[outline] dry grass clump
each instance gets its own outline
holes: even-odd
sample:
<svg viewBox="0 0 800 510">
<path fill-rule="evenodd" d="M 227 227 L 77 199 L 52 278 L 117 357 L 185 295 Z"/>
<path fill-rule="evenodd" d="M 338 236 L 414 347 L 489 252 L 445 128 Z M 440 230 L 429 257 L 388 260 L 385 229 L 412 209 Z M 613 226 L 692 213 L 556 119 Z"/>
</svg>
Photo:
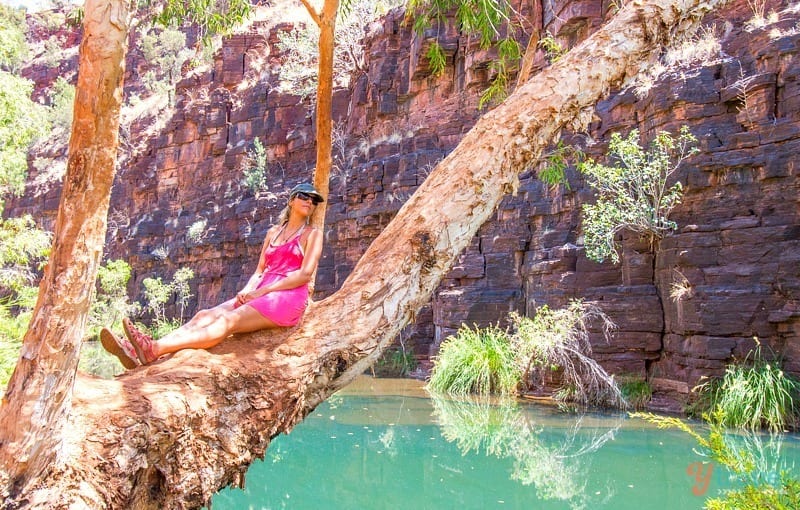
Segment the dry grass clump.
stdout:
<svg viewBox="0 0 800 510">
<path fill-rule="evenodd" d="M 703 64 L 716 61 L 721 56 L 721 46 L 720 37 L 715 26 L 707 26 L 699 29 L 694 36 L 669 47 L 660 61 L 654 63 L 636 77 L 633 88 L 637 97 L 644 98 L 663 74 L 698 64 Z M 726 32 L 730 29 L 726 27 Z"/>
<path fill-rule="evenodd" d="M 532 319 L 515 314 L 510 314 L 515 330 L 512 340 L 517 358 L 522 365 L 523 381 L 529 381 L 537 376 L 542 377 L 549 371 L 561 370 L 562 387 L 556 395 L 557 398 L 582 404 L 618 407 L 626 407 L 626 402 L 612 375 L 608 374 L 591 356 L 592 350 L 589 338 L 589 323 L 600 322 L 606 339 L 616 325 L 596 306 L 576 299 L 566 307 L 553 310 L 546 306 L 539 308 Z"/>
</svg>

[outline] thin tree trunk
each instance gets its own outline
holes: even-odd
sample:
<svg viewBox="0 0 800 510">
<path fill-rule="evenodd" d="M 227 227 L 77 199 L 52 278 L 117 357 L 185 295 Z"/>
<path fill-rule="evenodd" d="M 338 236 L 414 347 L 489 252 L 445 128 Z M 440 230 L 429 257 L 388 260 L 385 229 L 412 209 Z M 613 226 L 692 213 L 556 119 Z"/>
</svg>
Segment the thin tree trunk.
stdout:
<svg viewBox="0 0 800 510">
<path fill-rule="evenodd" d="M 537 52 L 541 34 L 544 29 L 543 24 L 543 6 L 541 0 L 531 0 L 531 19 L 532 29 L 530 38 L 521 62 L 519 75 L 518 73 L 516 88 L 527 82 L 530 77 L 533 70 L 533 64 Z"/>
<path fill-rule="evenodd" d="M 454 151 L 442 161 L 369 248 L 338 293 L 310 307 L 299 328 L 244 335 L 223 343 L 211 351 L 182 351 L 167 360 L 131 372 L 110 382 L 80 376 L 76 382 L 73 409 L 61 448 L 62 462 L 26 492 L 5 490 L 11 507 L 28 499 L 47 507 L 179 508 L 200 506 L 224 485 L 238 482 L 253 459 L 263 456 L 272 437 L 291 428 L 323 400 L 368 367 L 429 298 L 433 290 L 506 193 L 515 191 L 518 174 L 530 165 L 566 125 L 585 119 L 605 93 L 633 76 L 659 48 L 697 23 L 704 14 L 727 0 L 654 0 L 628 3 L 613 20 L 566 56 L 519 88 L 505 102 L 479 120 Z"/>
<path fill-rule="evenodd" d="M 30 480 L 44 476 L 49 467 L 54 469 L 63 458 L 62 433 L 71 409 L 72 391 L 89 304 L 104 243 L 110 190 L 114 175 L 118 140 L 119 117 L 128 29 L 128 0 L 87 0 L 85 4 L 84 35 L 80 50 L 78 83 L 76 89 L 73 127 L 69 147 L 67 168 L 55 230 L 53 247 L 39 290 L 39 295 L 29 328 L 24 338 L 20 358 L 9 383 L 0 410 L 0 483 L 18 490 Z"/>
<path fill-rule="evenodd" d="M 316 167 L 313 180 L 315 188 L 327 199 L 329 195 L 329 183 L 332 164 L 332 105 L 335 38 L 335 23 L 339 4 L 339 0 L 325 0 L 320 17 L 319 64 L 316 112 L 316 143 L 317 147 L 316 160 Z M 317 206 L 312 220 L 314 225 L 323 230 L 327 202 L 323 202 Z"/>
<path fill-rule="evenodd" d="M 319 45 L 318 81 L 316 97 L 316 165 L 313 177 L 314 186 L 326 200 L 317 205 L 311 219 L 311 224 L 324 232 L 324 224 L 329 194 L 329 184 L 332 165 L 332 105 L 335 41 L 335 24 L 340 0 L 325 0 L 321 12 L 317 13 L 308 0 L 301 0 L 320 30 Z M 313 294 L 316 275 L 316 271 L 309 282 L 309 291 Z"/>
</svg>

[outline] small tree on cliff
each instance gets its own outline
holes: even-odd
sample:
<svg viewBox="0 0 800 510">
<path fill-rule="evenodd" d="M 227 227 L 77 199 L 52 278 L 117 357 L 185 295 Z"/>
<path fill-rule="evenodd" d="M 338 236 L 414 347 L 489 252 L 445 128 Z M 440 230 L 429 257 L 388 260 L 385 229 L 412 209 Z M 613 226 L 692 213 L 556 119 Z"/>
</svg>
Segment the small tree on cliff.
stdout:
<svg viewBox="0 0 800 510">
<path fill-rule="evenodd" d="M 0 415 L 0 490 L 7 506 L 158 508 L 199 507 L 221 486 L 239 482 L 252 459 L 262 456 L 272 437 L 291 428 L 319 403 L 370 365 L 423 305 L 456 259 L 507 192 L 513 191 L 520 172 L 531 166 L 561 129 L 582 117 L 611 87 L 631 78 L 662 45 L 693 27 L 703 15 L 726 0 L 652 0 L 628 3 L 610 22 L 479 120 L 457 147 L 436 168 L 371 245 L 338 293 L 311 306 L 299 328 L 244 335 L 213 350 L 177 353 L 172 359 L 128 373 L 114 382 L 76 376 L 78 342 L 88 306 L 86 283 L 93 284 L 102 244 L 115 153 L 127 12 L 120 0 L 87 0 L 85 38 L 82 47 L 73 134 L 52 259 L 42 284 L 37 311 Z"/>
<path fill-rule="evenodd" d="M 609 156 L 616 164 L 609 166 L 590 160 L 582 163 L 579 168 L 586 177 L 587 183 L 599 195 L 595 204 L 583 204 L 585 242 L 587 258 L 600 262 L 609 257 L 615 263 L 620 262 L 616 235 L 626 229 L 648 238 L 652 246 L 665 235 L 677 227 L 674 221 L 669 220 L 670 211 L 680 202 L 683 188 L 680 181 L 669 183 L 679 166 L 685 159 L 699 151 L 694 145 L 697 140 L 689 131 L 688 126 L 683 126 L 677 138 L 666 132 L 659 132 L 646 151 L 639 143 L 639 132 L 633 129 L 625 139 L 618 133 L 613 133 L 609 146 Z"/>
</svg>

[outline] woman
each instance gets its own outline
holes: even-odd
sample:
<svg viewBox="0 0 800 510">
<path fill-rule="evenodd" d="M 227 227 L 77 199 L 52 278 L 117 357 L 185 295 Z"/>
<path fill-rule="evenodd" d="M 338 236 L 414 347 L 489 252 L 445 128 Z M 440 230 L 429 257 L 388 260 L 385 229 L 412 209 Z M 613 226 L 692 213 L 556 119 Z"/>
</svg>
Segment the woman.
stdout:
<svg viewBox="0 0 800 510">
<path fill-rule="evenodd" d="M 116 356 L 126 368 L 134 368 L 139 364 L 146 365 L 166 354 L 189 348 L 206 349 L 213 347 L 232 334 L 251 332 L 264 329 L 297 325 L 308 302 L 308 284 L 317 267 L 322 249 L 323 233 L 307 224 L 317 204 L 324 199 L 311 184 L 303 183 L 293 188 L 281 222 L 268 231 L 262 247 L 257 269 L 243 289 L 233 298 L 211 309 L 198 312 L 189 322 L 157 341 L 137 329 L 129 319 L 122 320 L 127 339 L 119 338 L 106 328 L 101 331 L 101 343 L 107 351 Z"/>
</svg>

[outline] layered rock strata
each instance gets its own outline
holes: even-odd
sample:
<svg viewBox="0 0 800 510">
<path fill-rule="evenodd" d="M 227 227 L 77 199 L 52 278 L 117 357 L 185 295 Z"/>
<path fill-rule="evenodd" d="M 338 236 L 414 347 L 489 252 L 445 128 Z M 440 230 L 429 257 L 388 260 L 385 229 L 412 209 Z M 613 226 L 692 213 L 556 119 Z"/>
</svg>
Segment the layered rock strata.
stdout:
<svg viewBox="0 0 800 510">
<path fill-rule="evenodd" d="M 745 357 L 758 337 L 784 358 L 786 370 L 800 374 L 800 188 L 795 155 L 800 151 L 799 14 L 782 3 L 773 3 L 780 18 L 762 27 L 745 25 L 754 16 L 742 0 L 706 23 L 715 31 L 722 47 L 710 57 L 667 68 L 651 85 L 633 84 L 599 104 L 586 134 L 565 134 L 565 140 L 581 147 L 590 157 L 602 158 L 611 133 L 637 128 L 647 140 L 660 130 L 676 131 L 687 124 L 698 139 L 701 151 L 678 169 L 685 196 L 672 215 L 679 228 L 655 247 L 626 235 L 621 264 L 595 263 L 585 257 L 580 206 L 593 199 L 576 170 L 569 170 L 569 187 L 546 188 L 532 170 L 521 177 L 519 192 L 502 202 L 494 219 L 485 224 L 426 307 L 398 340 L 417 354 L 424 370 L 442 339 L 463 325 L 502 323 L 510 310 L 532 314 L 540 305 L 561 306 L 576 298 L 596 302 L 618 326 L 608 343 L 598 333 L 593 340 L 596 357 L 610 370 L 649 377 L 659 395 L 653 406 L 676 409 L 701 377 L 720 374 L 728 362 Z M 131 291 L 138 291 L 145 276 L 169 277 L 180 266 L 196 270 L 191 309 L 210 306 L 234 294 L 252 273 L 265 230 L 275 222 L 293 183 L 310 179 L 314 164 L 314 134 L 312 101 L 276 91 L 276 67 L 281 61 L 276 34 L 291 27 L 258 22 L 225 41 L 210 70 L 191 74 L 177 85 L 177 104 L 156 118 L 130 125 L 128 143 L 113 191 L 107 257 L 125 259 L 135 268 Z M 326 244 L 317 279 L 317 298 L 335 292 L 363 252 L 436 163 L 451 151 L 480 115 L 477 99 L 489 81 L 491 52 L 480 50 L 472 39 L 453 30 L 437 35 L 449 58 L 445 75 L 432 78 L 422 56 L 429 41 L 413 33 L 396 10 L 371 27 L 365 40 L 367 72 L 353 77 L 350 88 L 335 93 L 335 165 L 325 232 Z M 539 3 L 543 28 L 566 45 L 575 44 L 601 24 L 612 4 L 564 0 Z M 242 165 L 255 137 L 269 150 L 269 190 L 254 195 L 242 185 Z M 57 186 L 14 202 L 11 212 L 38 211 L 46 226 L 57 205 Z M 542 52 L 534 67 L 548 65 Z"/>
</svg>

